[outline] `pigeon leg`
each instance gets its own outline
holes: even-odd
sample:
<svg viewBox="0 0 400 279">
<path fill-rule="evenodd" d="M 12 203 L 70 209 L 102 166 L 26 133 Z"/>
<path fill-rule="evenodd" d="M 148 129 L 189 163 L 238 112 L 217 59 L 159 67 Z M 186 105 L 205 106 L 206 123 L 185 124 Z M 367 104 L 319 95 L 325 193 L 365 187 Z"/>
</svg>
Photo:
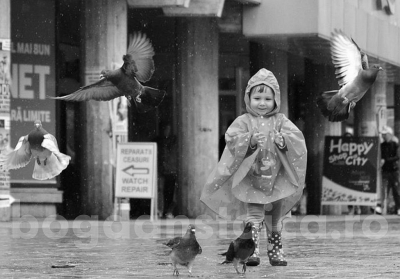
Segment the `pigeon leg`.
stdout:
<svg viewBox="0 0 400 279">
<path fill-rule="evenodd" d="M 174 275 L 178 276 L 179 274 L 179 272 L 176 266 L 176 264 L 174 264 L 174 268 L 173 275 Z"/>
<path fill-rule="evenodd" d="M 356 102 L 352 101 L 351 101 L 349 106 L 349 110 L 347 111 L 351 112 L 349 111 L 356 106 Z"/>
<path fill-rule="evenodd" d="M 44 163 L 45 166 L 47 162 L 47 158 L 45 158 Z"/>
<path fill-rule="evenodd" d="M 39 159 L 39 157 L 37 157 L 36 160 L 39 166 L 40 164 L 41 166 L 41 163 Z"/>
<path fill-rule="evenodd" d="M 140 97 L 142 95 L 140 94 L 136 96 L 136 101 L 139 103 L 143 102 L 142 101 Z"/>
<path fill-rule="evenodd" d="M 130 102 L 132 98 L 131 97 L 130 95 L 125 95 L 125 96 L 127 99 L 127 103 L 129 107 L 131 106 L 131 102 Z"/>
<path fill-rule="evenodd" d="M 238 275 L 239 274 L 240 274 L 239 270 L 238 269 L 238 262 L 235 258 L 234 260 L 233 263 L 235 269 Z"/>
<path fill-rule="evenodd" d="M 242 271 L 244 275 L 246 272 L 246 263 L 243 263 L 243 266 Z"/>
<path fill-rule="evenodd" d="M 192 276 L 192 272 L 191 272 L 193 265 L 194 261 L 190 262 L 189 262 L 187 267 L 188 267 L 189 276 L 191 277 Z"/>
</svg>

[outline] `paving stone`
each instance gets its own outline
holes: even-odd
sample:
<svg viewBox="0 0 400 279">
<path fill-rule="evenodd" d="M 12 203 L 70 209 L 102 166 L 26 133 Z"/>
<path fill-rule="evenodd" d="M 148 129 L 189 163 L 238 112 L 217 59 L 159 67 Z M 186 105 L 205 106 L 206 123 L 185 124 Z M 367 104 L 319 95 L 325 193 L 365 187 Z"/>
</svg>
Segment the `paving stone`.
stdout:
<svg viewBox="0 0 400 279">
<path fill-rule="evenodd" d="M 67 220 L 40 220 L 27 222 L 22 219 L 9 222 L 0 222 L 0 278 L 172 278 L 173 268 L 169 260 L 169 248 L 162 244 L 170 238 L 184 234 L 189 223 L 195 223 L 198 240 L 203 249 L 203 253 L 197 257 L 192 271 L 193 277 L 204 278 L 239 278 L 232 265 L 219 265 L 225 259 L 219 254 L 226 251 L 231 240 L 237 237 L 241 232 L 241 223 L 201 219 L 192 220 L 186 219 L 161 220 L 153 222 L 141 220 L 131 220 L 126 222 Z M 298 216 L 285 220 L 282 234 L 284 249 L 288 263 L 288 267 L 273 267 L 268 263 L 265 229 L 261 234 L 261 266 L 248 268 L 244 278 L 398 278 L 400 267 L 400 216 L 357 216 Z M 180 278 L 188 277 L 187 267 L 180 267 Z"/>
</svg>

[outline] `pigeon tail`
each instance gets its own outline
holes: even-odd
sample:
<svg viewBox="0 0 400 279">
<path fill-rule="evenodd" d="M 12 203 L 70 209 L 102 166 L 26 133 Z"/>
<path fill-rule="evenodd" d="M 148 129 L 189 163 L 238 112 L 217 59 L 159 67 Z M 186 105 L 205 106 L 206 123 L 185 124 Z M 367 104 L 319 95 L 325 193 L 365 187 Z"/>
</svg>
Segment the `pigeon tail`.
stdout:
<svg viewBox="0 0 400 279">
<path fill-rule="evenodd" d="M 46 165 L 43 164 L 39 165 L 35 160 L 35 164 L 32 177 L 35 179 L 39 180 L 43 180 L 50 179 L 58 175 L 67 167 L 69 163 L 70 157 L 61 153 L 59 153 L 57 157 L 53 152 L 47 159 Z"/>
<path fill-rule="evenodd" d="M 149 111 L 159 106 L 160 104 L 163 100 L 166 94 L 165 90 L 160 90 L 153 88 L 145 86 L 144 85 L 143 90 L 143 91 L 141 95 L 133 99 L 139 113 L 144 113 Z M 136 99 L 139 98 L 139 100 Z"/>
<path fill-rule="evenodd" d="M 350 112 L 350 103 L 343 107 L 339 112 L 335 112 L 334 110 L 329 110 L 328 108 L 328 104 L 334 96 L 336 96 L 338 92 L 338 90 L 331 90 L 333 91 L 328 91 L 322 92 L 320 96 L 318 96 L 317 101 L 316 99 L 317 105 L 320 109 L 321 112 L 329 121 L 334 122 L 339 122 L 348 119 Z"/>
<path fill-rule="evenodd" d="M 39 165 L 36 160 L 32 177 L 39 180 L 44 180 L 52 178 L 60 174 L 68 165 L 71 158 L 70 156 L 64 154 L 59 151 L 56 139 L 50 134 L 46 134 L 42 143 L 42 147 L 43 147 L 52 152 L 50 156 L 47 159 L 46 165 L 43 164 Z"/>
</svg>

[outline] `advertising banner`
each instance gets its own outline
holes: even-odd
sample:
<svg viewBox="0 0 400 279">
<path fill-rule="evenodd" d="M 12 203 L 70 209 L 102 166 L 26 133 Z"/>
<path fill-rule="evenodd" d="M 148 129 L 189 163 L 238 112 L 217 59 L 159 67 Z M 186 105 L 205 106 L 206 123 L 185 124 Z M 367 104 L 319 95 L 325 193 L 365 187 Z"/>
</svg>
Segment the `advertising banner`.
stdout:
<svg viewBox="0 0 400 279">
<path fill-rule="evenodd" d="M 9 152 L 13 150 L 10 146 L 10 88 L 11 84 L 10 63 L 10 47 L 11 43 L 9 39 L 0 39 L 0 156 L 3 156 Z M 0 195 L 5 193 L 6 195 L 9 194 L 10 182 L 10 176 L 9 171 L 0 169 Z"/>
<path fill-rule="evenodd" d="M 56 92 L 55 51 L 55 2 L 51 0 L 40 0 L 34 1 L 12 0 L 11 5 L 11 74 L 12 79 L 11 94 L 11 102 L 10 125 L 11 147 L 15 147 L 20 137 L 26 135 L 34 128 L 33 124 L 35 120 L 41 120 L 44 129 L 51 134 L 56 135 L 56 118 L 55 101 L 46 97 L 51 96 L 55 96 Z M 34 180 L 32 176 L 34 164 L 33 159 L 28 166 L 17 170 L 11 170 L 11 182 L 18 183 L 56 183 L 55 179 L 40 181 Z"/>
<path fill-rule="evenodd" d="M 322 186 L 322 205 L 331 205 L 338 204 L 375 206 L 377 199 L 377 185 L 378 159 L 378 146 L 379 142 L 378 137 L 350 137 L 329 136 L 325 137 L 324 160 Z"/>
</svg>

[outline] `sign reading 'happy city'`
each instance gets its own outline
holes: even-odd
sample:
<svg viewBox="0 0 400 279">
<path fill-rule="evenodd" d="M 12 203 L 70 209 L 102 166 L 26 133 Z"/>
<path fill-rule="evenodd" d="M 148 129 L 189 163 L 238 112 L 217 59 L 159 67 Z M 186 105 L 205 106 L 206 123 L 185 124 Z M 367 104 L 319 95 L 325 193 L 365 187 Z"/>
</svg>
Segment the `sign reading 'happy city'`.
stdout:
<svg viewBox="0 0 400 279">
<path fill-rule="evenodd" d="M 322 204 L 343 204 L 366 205 L 375 205 L 376 201 L 378 161 L 378 147 L 379 142 L 377 137 L 349 137 L 325 136 L 324 163 L 322 185 Z"/>
</svg>

